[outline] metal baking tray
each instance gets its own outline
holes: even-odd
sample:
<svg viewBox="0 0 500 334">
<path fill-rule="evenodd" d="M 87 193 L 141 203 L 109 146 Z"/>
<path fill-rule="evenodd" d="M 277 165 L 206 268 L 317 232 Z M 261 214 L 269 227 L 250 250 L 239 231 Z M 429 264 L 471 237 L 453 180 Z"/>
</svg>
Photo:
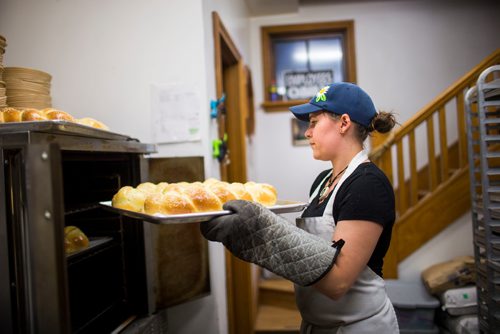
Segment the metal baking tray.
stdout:
<svg viewBox="0 0 500 334">
<path fill-rule="evenodd" d="M 104 209 L 130 217 L 156 224 L 170 224 L 191 223 L 204 222 L 216 217 L 226 215 L 231 213 L 231 211 L 226 210 L 207 212 L 202 212 L 185 214 L 167 215 L 156 214 L 152 215 L 116 208 L 112 207 L 111 201 L 100 202 L 100 204 Z M 299 212 L 303 210 L 307 205 L 307 203 L 301 202 L 282 200 L 278 200 L 275 206 L 268 207 L 271 211 L 277 214 Z"/>
<path fill-rule="evenodd" d="M 71 135 L 75 135 L 96 138 L 100 138 L 110 140 L 117 140 L 121 141 L 125 140 L 134 141 L 138 141 L 138 140 L 125 135 L 120 134 L 109 131 L 71 122 L 59 120 L 51 120 L 47 121 L 34 121 L 14 122 L 0 123 L 0 134 L 4 133 L 23 132 L 33 131 L 34 132 L 42 132 Z"/>
</svg>

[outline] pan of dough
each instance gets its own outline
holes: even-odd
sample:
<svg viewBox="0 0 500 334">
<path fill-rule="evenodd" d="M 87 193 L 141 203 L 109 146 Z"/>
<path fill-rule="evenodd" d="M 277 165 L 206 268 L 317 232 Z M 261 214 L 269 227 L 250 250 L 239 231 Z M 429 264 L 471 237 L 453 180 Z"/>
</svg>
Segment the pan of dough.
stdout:
<svg viewBox="0 0 500 334">
<path fill-rule="evenodd" d="M 178 214 L 167 215 L 157 214 L 152 215 L 113 207 L 111 201 L 104 201 L 99 204 L 105 209 L 129 217 L 134 218 L 156 224 L 168 224 L 191 223 L 203 222 L 219 216 L 231 214 L 231 212 L 227 210 Z M 269 210 L 277 214 L 299 212 L 303 210 L 308 204 L 304 202 L 300 202 L 284 200 L 278 200 L 275 205 L 268 207 Z"/>
</svg>

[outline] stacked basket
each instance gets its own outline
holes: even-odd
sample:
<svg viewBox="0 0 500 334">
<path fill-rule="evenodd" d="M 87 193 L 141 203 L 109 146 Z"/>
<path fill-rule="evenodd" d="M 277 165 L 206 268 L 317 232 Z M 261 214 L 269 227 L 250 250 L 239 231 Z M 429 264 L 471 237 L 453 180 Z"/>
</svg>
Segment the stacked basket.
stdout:
<svg viewBox="0 0 500 334">
<path fill-rule="evenodd" d="M 53 107 L 50 94 L 51 79 L 52 79 L 51 75 L 42 71 L 28 68 L 16 67 L 5 67 L 3 77 L 6 84 L 6 89 L 7 103 L 9 107 L 22 108 L 30 108 L 41 109 Z"/>
<path fill-rule="evenodd" d="M 7 106 L 6 87 L 6 85 L 2 78 L 3 72 L 4 72 L 3 61 L 3 56 L 5 52 L 5 47 L 7 46 L 6 39 L 2 36 L 0 34 L 0 108 L 3 108 Z"/>
</svg>

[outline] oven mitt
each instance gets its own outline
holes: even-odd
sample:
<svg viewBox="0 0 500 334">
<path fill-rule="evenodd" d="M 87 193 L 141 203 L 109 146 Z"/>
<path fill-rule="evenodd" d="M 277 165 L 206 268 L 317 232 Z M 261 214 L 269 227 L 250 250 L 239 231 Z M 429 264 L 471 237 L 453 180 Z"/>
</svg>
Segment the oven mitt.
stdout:
<svg viewBox="0 0 500 334">
<path fill-rule="evenodd" d="M 224 204 L 223 209 L 233 211 L 231 214 L 217 217 L 209 221 L 200 224 L 201 232 L 207 240 L 222 242 L 234 255 L 243 260 L 257 264 L 301 286 L 309 286 L 320 280 L 332 267 L 344 243 L 342 239 L 336 242 L 330 243 L 293 225 L 284 219 L 258 203 L 240 200 L 233 200 Z"/>
</svg>

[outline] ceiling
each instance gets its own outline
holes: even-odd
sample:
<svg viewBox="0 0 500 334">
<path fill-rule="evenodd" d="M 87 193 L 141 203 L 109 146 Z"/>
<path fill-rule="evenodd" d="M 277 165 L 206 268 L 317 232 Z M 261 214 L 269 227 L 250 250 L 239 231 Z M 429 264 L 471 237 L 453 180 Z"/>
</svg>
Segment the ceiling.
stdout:
<svg viewBox="0 0 500 334">
<path fill-rule="evenodd" d="M 298 12 L 298 8 L 301 6 L 315 5 L 322 4 L 329 4 L 352 3 L 384 1 L 385 0 L 245 0 L 251 15 L 254 16 L 275 15 L 279 14 L 294 13 Z"/>
</svg>

